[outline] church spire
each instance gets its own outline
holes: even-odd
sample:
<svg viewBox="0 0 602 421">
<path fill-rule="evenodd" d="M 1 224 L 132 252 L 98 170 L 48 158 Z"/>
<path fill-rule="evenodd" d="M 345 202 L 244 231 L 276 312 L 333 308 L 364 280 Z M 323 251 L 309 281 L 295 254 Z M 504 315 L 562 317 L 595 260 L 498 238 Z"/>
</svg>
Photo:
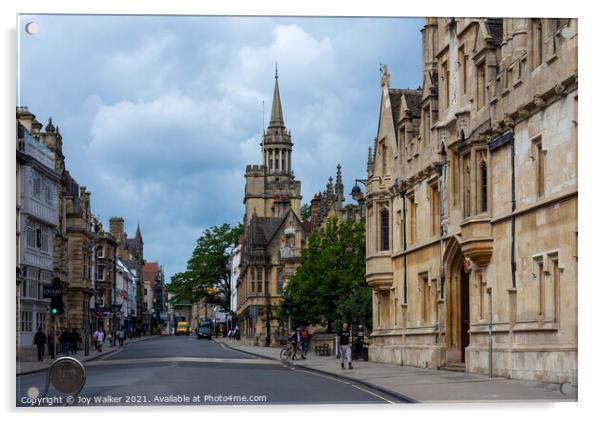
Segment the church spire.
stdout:
<svg viewBox="0 0 602 421">
<path fill-rule="evenodd" d="M 281 103 L 279 90 L 278 79 L 278 69 L 276 63 L 275 74 L 275 82 L 273 100 L 270 122 L 268 127 L 284 127 L 284 122 Z"/>
<path fill-rule="evenodd" d="M 135 239 L 141 241 L 142 239 L 142 237 L 139 223 L 137 223 L 137 227 L 135 235 Z"/>
</svg>

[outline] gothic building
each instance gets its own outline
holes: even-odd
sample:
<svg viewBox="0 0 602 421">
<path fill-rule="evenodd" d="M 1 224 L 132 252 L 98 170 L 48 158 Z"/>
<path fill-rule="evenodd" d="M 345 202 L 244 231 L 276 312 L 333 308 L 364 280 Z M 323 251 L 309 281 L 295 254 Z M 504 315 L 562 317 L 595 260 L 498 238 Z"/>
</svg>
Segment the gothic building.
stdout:
<svg viewBox="0 0 602 421">
<path fill-rule="evenodd" d="M 238 316 L 243 339 L 268 346 L 276 343 L 279 334 L 276 310 L 280 303 L 282 290 L 286 281 L 294 272 L 300 261 L 306 233 L 300 220 L 301 182 L 295 179 L 292 169 L 292 144 L 291 134 L 284 124 L 278 81 L 278 74 L 276 73 L 272 108 L 269 126 L 264 132 L 261 147 L 263 163 L 259 165 L 248 165 L 246 169 L 244 236 L 241 253 L 240 273 L 237 284 Z"/>
<path fill-rule="evenodd" d="M 137 224 L 136 232 L 134 238 L 128 238 L 127 234 L 124 229 L 124 219 L 121 217 L 112 217 L 109 221 L 109 230 L 117 245 L 117 256 L 133 273 L 138 280 L 136 287 L 136 308 L 129 316 L 136 329 L 140 331 L 150 331 L 152 315 L 148 308 L 144 304 L 143 278 L 144 256 L 144 244 L 139 224 Z"/>
<path fill-rule="evenodd" d="M 386 65 L 382 70 L 379 126 L 373 150 L 369 152 L 366 196 L 367 282 L 373 290 L 374 330 L 371 337 L 370 359 L 431 368 L 445 367 L 487 374 L 491 355 L 493 375 L 557 382 L 577 382 L 577 19 L 481 19 L 427 18 L 422 33 L 422 89 L 391 89 Z"/>
<path fill-rule="evenodd" d="M 355 205 L 351 203 L 344 205 L 344 188 L 342 177 L 341 165 L 337 164 L 336 181 L 333 185 L 333 179 L 330 177 L 325 190 L 314 195 L 311 201 L 310 210 L 309 229 L 312 231 L 319 230 L 325 223 L 329 217 L 339 218 L 344 220 L 349 218 L 359 222 L 365 220 L 365 201 L 361 191 L 357 190 L 360 195 L 356 198 L 358 203 Z M 354 188 L 353 192 L 357 191 Z"/>
</svg>

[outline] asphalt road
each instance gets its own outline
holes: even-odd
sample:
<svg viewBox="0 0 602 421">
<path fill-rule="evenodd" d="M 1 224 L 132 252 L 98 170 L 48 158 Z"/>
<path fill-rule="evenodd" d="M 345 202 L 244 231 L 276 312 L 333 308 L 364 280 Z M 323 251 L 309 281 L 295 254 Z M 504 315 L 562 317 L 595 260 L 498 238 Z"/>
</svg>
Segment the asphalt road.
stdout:
<svg viewBox="0 0 602 421">
<path fill-rule="evenodd" d="M 373 390 L 325 375 L 283 365 L 277 361 L 262 359 L 229 349 L 213 341 L 198 340 L 194 337 L 171 337 L 157 337 L 131 344 L 100 360 L 85 363 L 87 378 L 85 386 L 73 404 L 81 406 L 114 405 L 124 406 L 139 405 L 224 405 L 243 404 L 247 405 L 286 404 L 359 404 L 396 402 L 394 398 Z M 35 389 L 43 390 L 46 377 L 45 373 L 17 376 L 17 406 L 32 406 L 28 398 Z M 54 405 L 60 405 L 67 401 L 67 396 L 51 388 L 48 395 L 55 398 Z M 49 405 L 48 400 L 41 405 Z"/>
</svg>

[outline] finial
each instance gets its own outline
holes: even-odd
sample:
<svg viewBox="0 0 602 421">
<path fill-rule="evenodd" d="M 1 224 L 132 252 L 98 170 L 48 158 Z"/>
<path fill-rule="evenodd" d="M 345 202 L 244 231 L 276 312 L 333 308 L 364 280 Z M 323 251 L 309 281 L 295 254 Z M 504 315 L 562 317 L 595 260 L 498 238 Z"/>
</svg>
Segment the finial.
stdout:
<svg viewBox="0 0 602 421">
<path fill-rule="evenodd" d="M 55 131 L 55 128 L 52 122 L 52 118 L 50 116 L 49 119 L 48 123 L 46 127 L 46 132 L 50 132 L 51 133 Z"/>
<path fill-rule="evenodd" d="M 277 61 L 275 64 L 275 79 L 278 79 L 278 72 Z"/>
</svg>

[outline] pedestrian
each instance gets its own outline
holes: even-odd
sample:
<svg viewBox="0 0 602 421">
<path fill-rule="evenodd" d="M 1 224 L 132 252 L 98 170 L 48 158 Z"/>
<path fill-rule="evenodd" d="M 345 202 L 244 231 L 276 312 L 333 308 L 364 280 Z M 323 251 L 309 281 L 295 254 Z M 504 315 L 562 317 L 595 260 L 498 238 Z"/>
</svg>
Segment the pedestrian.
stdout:
<svg viewBox="0 0 602 421">
<path fill-rule="evenodd" d="M 300 346 L 302 341 L 301 330 L 300 328 L 297 328 L 293 335 L 289 338 L 293 346 L 294 351 L 293 353 L 292 360 L 296 359 L 295 358 L 296 353 Z"/>
<path fill-rule="evenodd" d="M 302 359 L 306 360 L 307 353 L 309 349 L 309 344 L 310 338 L 309 333 L 306 328 L 303 328 L 301 332 L 301 336 L 302 354 Z"/>
<path fill-rule="evenodd" d="M 350 344 L 351 334 L 348 327 L 348 323 L 343 323 L 341 332 L 338 334 L 340 350 L 341 360 L 341 368 L 345 370 L 345 360 L 347 360 L 349 369 L 353 369 L 351 358 L 351 349 Z"/>
<path fill-rule="evenodd" d="M 104 330 L 102 330 L 98 329 L 94 334 L 97 346 L 97 350 L 98 352 L 102 352 L 102 348 L 104 340 Z"/>
<path fill-rule="evenodd" d="M 49 355 L 51 359 L 55 359 L 55 334 L 56 333 L 51 330 L 47 336 L 47 343 Z"/>
<path fill-rule="evenodd" d="M 116 333 L 118 334 L 119 346 L 121 347 L 123 346 L 124 338 L 125 334 L 123 329 L 121 329 Z"/>
<path fill-rule="evenodd" d="M 59 341 L 61 345 L 61 349 L 63 354 L 63 356 L 68 356 L 70 351 L 71 340 L 71 336 L 66 327 L 64 329 L 59 338 Z"/>
<path fill-rule="evenodd" d="M 70 346 L 72 355 L 76 355 L 79 345 L 80 339 L 81 341 L 80 336 L 78 332 L 77 332 L 75 328 L 73 328 L 69 338 L 71 339 Z"/>
<path fill-rule="evenodd" d="M 47 337 L 43 330 L 41 326 L 38 327 L 38 332 L 35 334 L 33 344 L 38 347 L 37 348 L 37 353 L 38 361 L 43 361 L 44 356 L 44 352 L 47 341 Z"/>
<path fill-rule="evenodd" d="M 97 329 L 93 332 L 92 336 L 92 340 L 93 346 L 95 350 L 98 350 L 98 345 L 97 338 L 99 330 Z"/>
</svg>

